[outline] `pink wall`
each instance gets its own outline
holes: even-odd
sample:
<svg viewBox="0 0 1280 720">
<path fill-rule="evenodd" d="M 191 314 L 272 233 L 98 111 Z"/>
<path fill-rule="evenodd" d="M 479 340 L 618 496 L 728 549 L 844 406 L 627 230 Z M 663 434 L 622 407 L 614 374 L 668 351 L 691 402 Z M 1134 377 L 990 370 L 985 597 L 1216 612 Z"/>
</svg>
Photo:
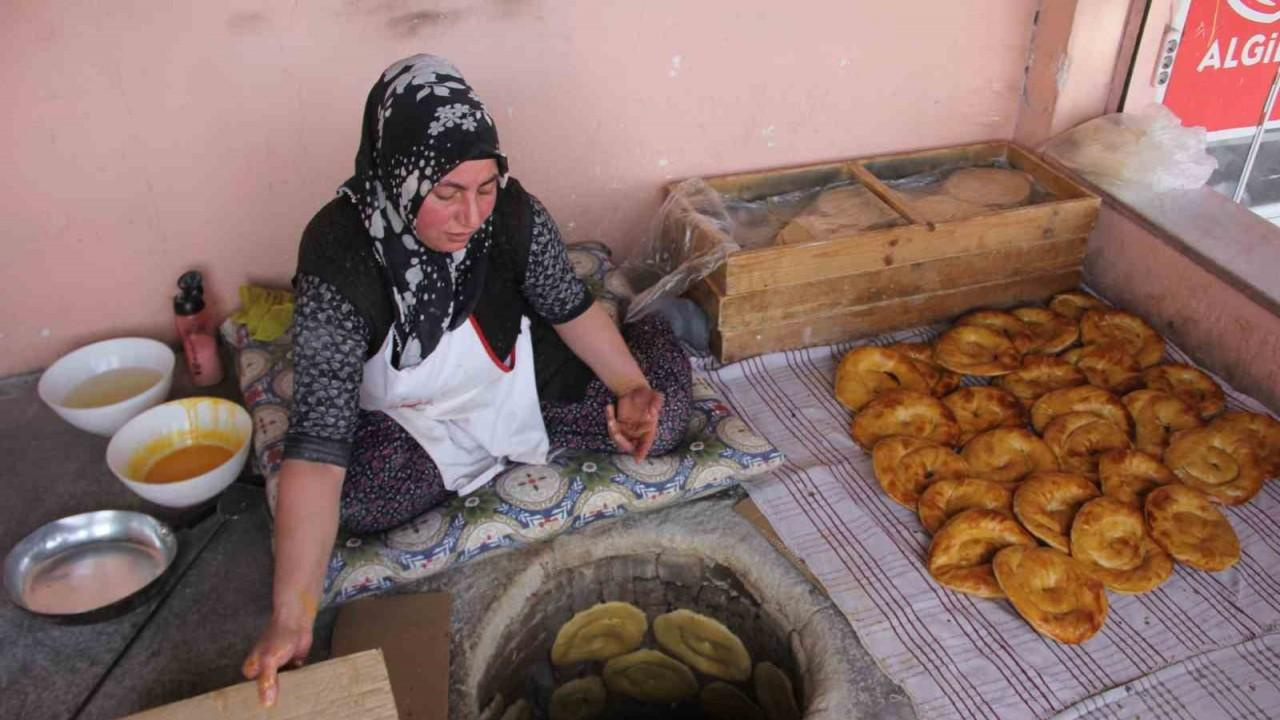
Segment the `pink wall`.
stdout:
<svg viewBox="0 0 1280 720">
<path fill-rule="evenodd" d="M 533 0 L 453 0 L 426 10 L 406 0 L 275 1 L 11 0 L 0 9 L 0 123 L 0 194 L 4 255 L 0 268 L 0 374 L 36 368 L 85 341 L 130 332 L 169 338 L 171 285 L 182 269 L 202 267 L 224 309 L 246 279 L 283 283 L 291 274 L 299 231 L 350 170 L 364 95 L 381 68 L 399 56 L 428 50 L 455 59 L 496 115 L 514 172 L 549 205 L 570 240 L 601 239 L 624 253 L 637 242 L 667 180 L 1012 135 L 1036 0 L 956 0 L 923 5 L 876 0 L 804 1 L 765 6 L 724 1 L 552 2 Z"/>
<path fill-rule="evenodd" d="M 1055 0 L 1043 4 L 1034 29 L 1023 105 L 1018 117 L 1013 139 L 1027 146 L 1038 147 L 1048 139 L 1084 121 L 1106 113 L 1127 23 L 1134 5 L 1140 4 L 1140 0 Z"/>
</svg>

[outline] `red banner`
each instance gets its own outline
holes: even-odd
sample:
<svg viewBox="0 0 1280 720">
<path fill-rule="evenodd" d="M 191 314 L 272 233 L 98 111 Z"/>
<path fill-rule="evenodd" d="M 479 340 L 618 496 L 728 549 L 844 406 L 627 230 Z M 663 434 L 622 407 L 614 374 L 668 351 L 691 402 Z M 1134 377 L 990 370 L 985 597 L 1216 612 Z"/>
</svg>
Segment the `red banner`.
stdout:
<svg viewBox="0 0 1280 720">
<path fill-rule="evenodd" d="M 1211 132 L 1256 126 L 1280 60 L 1280 0 L 1191 0 L 1176 58 L 1163 102 L 1189 126 L 1204 126 Z M 1270 119 L 1280 118 L 1279 102 Z"/>
</svg>

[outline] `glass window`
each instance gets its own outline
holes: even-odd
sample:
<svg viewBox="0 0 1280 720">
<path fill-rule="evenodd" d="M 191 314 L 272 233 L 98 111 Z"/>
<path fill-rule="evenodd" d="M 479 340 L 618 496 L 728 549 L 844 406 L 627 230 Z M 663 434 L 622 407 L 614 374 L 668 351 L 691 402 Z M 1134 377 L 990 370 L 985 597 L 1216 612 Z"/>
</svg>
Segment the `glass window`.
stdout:
<svg viewBox="0 0 1280 720">
<path fill-rule="evenodd" d="M 1247 178 L 1242 177 L 1249 151 L 1262 122 L 1265 107 L 1280 66 L 1280 0 L 1154 0 L 1148 3 L 1148 14 L 1124 104 L 1133 109 L 1137 100 L 1163 102 L 1189 126 L 1204 126 L 1209 132 L 1209 151 L 1220 163 L 1208 184 L 1217 191 L 1232 197 L 1240 181 L 1245 185 L 1241 203 L 1274 222 L 1280 221 L 1280 103 L 1271 109 L 1256 156 Z"/>
</svg>

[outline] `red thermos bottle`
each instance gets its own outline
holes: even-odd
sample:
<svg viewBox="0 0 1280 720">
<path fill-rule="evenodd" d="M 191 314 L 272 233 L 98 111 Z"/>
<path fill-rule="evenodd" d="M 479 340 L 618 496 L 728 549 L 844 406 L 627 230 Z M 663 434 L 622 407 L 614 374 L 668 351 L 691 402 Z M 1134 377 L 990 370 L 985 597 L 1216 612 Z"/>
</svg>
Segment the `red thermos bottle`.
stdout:
<svg viewBox="0 0 1280 720">
<path fill-rule="evenodd" d="M 222 380 L 223 372 L 216 341 L 203 297 L 203 279 L 199 271 L 188 271 L 177 280 L 180 293 L 174 296 L 175 326 L 181 339 L 188 370 L 195 386 L 203 387 L 217 384 Z"/>
</svg>

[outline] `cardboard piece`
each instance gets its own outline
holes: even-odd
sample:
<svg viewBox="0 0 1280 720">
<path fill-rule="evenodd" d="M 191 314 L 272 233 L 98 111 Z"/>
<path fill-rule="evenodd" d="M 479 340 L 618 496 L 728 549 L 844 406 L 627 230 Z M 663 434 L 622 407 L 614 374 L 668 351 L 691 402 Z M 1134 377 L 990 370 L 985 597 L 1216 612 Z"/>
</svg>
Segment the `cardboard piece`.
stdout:
<svg viewBox="0 0 1280 720">
<path fill-rule="evenodd" d="M 792 562 L 813 585 L 825 592 L 825 588 L 804 562 L 788 548 L 778 535 L 773 527 L 749 496 L 734 505 L 734 510 L 754 526 L 775 548 Z"/>
<path fill-rule="evenodd" d="M 450 637 L 451 597 L 444 593 L 421 593 L 369 598 L 354 601 L 340 608 L 334 627 L 331 648 L 333 657 L 380 647 L 385 657 L 400 720 L 448 720 L 449 649 Z"/>
<path fill-rule="evenodd" d="M 255 718 L 278 720 L 347 720 L 352 717 L 367 720 L 395 720 L 397 713 L 386 666 L 381 651 L 371 650 L 281 673 L 279 677 L 279 699 L 274 707 L 266 708 L 260 705 L 256 683 L 251 681 L 130 716 L 124 720 L 225 720 Z"/>
</svg>

